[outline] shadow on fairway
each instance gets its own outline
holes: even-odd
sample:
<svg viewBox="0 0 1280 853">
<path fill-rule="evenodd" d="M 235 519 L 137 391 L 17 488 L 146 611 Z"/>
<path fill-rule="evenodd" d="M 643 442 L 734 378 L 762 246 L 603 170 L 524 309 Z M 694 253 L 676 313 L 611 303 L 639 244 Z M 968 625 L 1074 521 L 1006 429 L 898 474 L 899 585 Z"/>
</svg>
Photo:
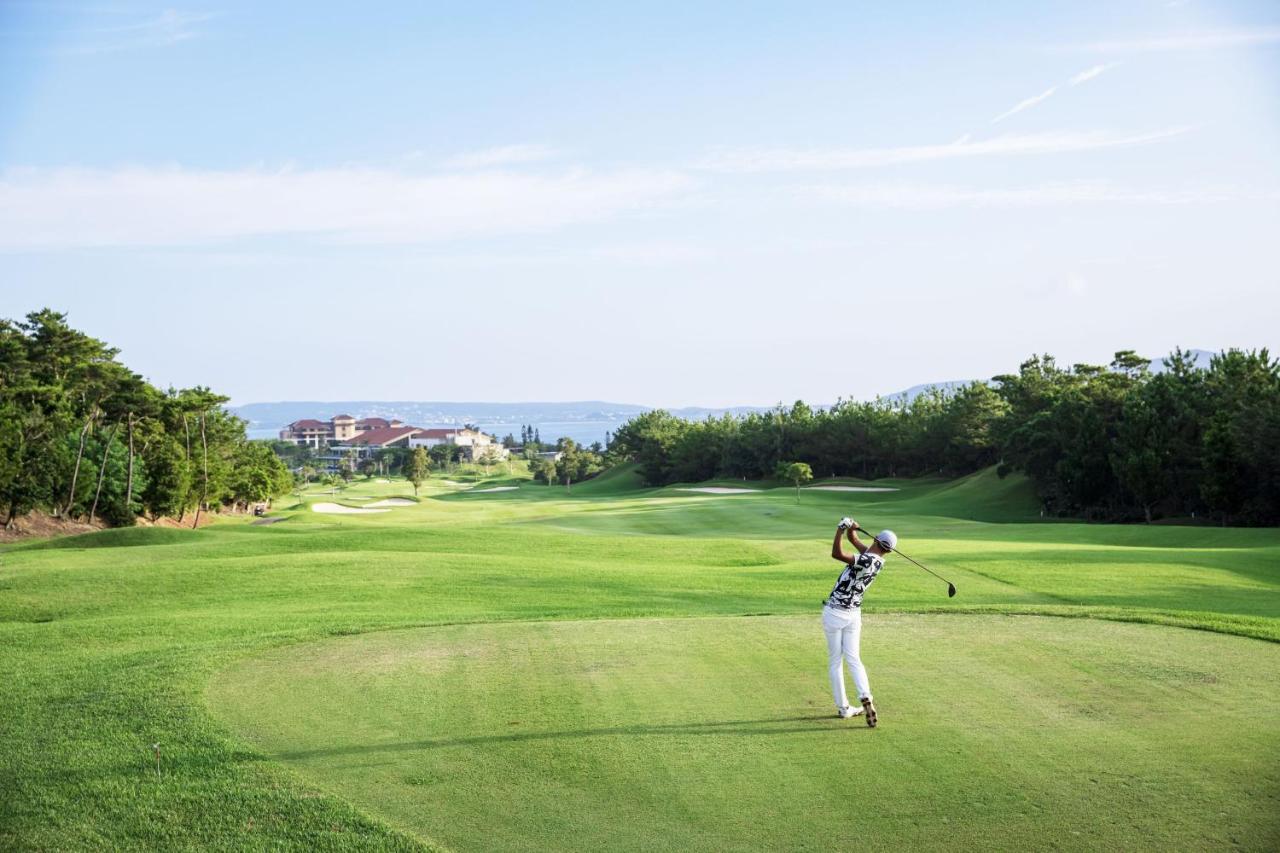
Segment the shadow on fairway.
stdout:
<svg viewBox="0 0 1280 853">
<path fill-rule="evenodd" d="M 826 714 L 819 715 L 701 723 L 684 723 L 660 725 L 641 725 L 545 732 L 519 732 L 502 735 L 487 735 L 453 738 L 440 738 L 375 745 L 351 746 L 277 753 L 274 757 L 285 760 L 303 760 L 312 758 L 392 752 L 404 752 L 463 746 L 596 737 L 650 735 L 715 735 L 760 736 L 809 732 L 826 732 L 833 728 L 851 728 L 857 731 L 870 731 L 860 717 L 854 718 L 856 724 Z M 778 724 L 807 722 L 807 726 L 782 726 Z M 821 728 L 812 724 L 824 721 L 833 725 Z"/>
</svg>

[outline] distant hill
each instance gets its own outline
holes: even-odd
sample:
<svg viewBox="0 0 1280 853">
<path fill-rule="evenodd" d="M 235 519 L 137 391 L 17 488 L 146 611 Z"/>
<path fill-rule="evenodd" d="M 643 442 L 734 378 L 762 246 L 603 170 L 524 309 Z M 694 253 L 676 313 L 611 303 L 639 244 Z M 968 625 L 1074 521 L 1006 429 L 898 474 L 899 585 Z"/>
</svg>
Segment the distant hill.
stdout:
<svg viewBox="0 0 1280 853">
<path fill-rule="evenodd" d="M 1186 352 L 1193 356 L 1194 362 L 1196 367 L 1203 370 L 1209 369 L 1212 358 L 1219 353 L 1196 349 L 1186 350 Z M 1164 357 L 1152 360 L 1150 369 L 1154 373 L 1161 373 L 1165 371 Z"/>
<path fill-rule="evenodd" d="M 327 419 L 338 414 L 349 414 L 356 417 L 396 418 L 411 424 L 429 425 L 495 421 L 506 423 L 575 422 L 622 421 L 655 407 L 632 404 L 598 401 L 499 403 L 495 402 L 390 401 L 348 400 L 344 401 L 295 401 L 252 403 L 229 407 L 233 413 L 249 422 L 249 426 L 256 429 L 279 428 L 294 421 L 306 418 Z M 766 410 L 760 407 L 732 407 L 724 408 L 686 407 L 668 410 L 679 417 L 693 419 Z"/>
<path fill-rule="evenodd" d="M 396 401 L 340 400 L 336 401 L 292 401 L 253 403 L 229 407 L 233 413 L 249 422 L 250 429 L 277 428 L 301 419 L 310 418 L 326 420 L 337 414 L 347 414 L 357 417 L 372 417 L 395 418 L 414 425 L 443 425 L 485 421 L 511 421 L 517 423 L 588 421 L 623 419 L 645 411 L 648 407 L 600 401 L 504 403 L 482 402 Z"/>
<path fill-rule="evenodd" d="M 905 390 L 884 396 L 884 399 L 909 403 L 921 394 L 932 388 L 936 388 L 948 392 L 955 391 L 975 380 L 951 380 L 947 381 L 921 384 L 913 386 Z"/>
<path fill-rule="evenodd" d="M 654 407 L 602 401 L 497 403 L 492 402 L 395 401 L 345 400 L 341 401 L 292 401 L 253 403 L 228 407 L 233 414 L 247 421 L 250 438 L 269 438 L 290 422 L 308 418 L 326 420 L 338 414 L 395 419 L 420 427 L 445 427 L 473 423 L 494 435 L 519 434 L 521 425 L 527 424 L 539 429 L 545 441 L 567 436 L 585 444 L 604 440 L 606 432 L 612 432 L 629 419 Z M 760 407 L 683 407 L 669 410 L 676 416 L 691 420 L 768 410 Z"/>
<path fill-rule="evenodd" d="M 947 392 L 954 391 L 977 380 L 951 380 L 945 381 L 921 384 L 892 394 L 885 395 L 884 399 L 891 400 L 899 400 L 909 403 L 922 393 L 932 388 L 937 388 Z M 1211 359 L 1218 353 L 1197 349 L 1186 350 L 1193 357 L 1194 363 L 1199 369 L 1209 370 Z M 1161 373 L 1165 371 L 1164 356 L 1150 361 L 1150 369 L 1152 373 Z"/>
</svg>

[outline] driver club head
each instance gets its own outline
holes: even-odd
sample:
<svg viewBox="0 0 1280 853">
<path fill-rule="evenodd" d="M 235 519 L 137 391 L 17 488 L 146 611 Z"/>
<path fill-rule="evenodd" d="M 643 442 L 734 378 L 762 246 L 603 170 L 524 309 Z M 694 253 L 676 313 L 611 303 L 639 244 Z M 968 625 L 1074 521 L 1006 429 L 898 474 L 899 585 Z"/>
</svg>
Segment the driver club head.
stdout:
<svg viewBox="0 0 1280 853">
<path fill-rule="evenodd" d="M 956 587 L 952 584 L 949 583 L 948 588 L 948 597 L 954 597 L 956 594 Z"/>
</svg>

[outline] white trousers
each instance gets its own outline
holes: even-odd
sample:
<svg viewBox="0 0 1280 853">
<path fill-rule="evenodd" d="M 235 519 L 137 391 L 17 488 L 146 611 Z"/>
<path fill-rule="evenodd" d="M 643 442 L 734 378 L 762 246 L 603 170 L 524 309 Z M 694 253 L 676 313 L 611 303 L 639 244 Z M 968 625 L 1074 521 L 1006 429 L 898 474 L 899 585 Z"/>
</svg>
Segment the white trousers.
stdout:
<svg viewBox="0 0 1280 853">
<path fill-rule="evenodd" d="M 846 610 L 825 606 L 823 610 L 822 623 L 828 646 L 829 675 L 833 696 L 837 711 L 849 704 L 846 692 L 842 663 L 847 663 L 860 699 L 872 698 L 865 668 L 860 658 L 861 611 L 859 607 Z"/>
</svg>

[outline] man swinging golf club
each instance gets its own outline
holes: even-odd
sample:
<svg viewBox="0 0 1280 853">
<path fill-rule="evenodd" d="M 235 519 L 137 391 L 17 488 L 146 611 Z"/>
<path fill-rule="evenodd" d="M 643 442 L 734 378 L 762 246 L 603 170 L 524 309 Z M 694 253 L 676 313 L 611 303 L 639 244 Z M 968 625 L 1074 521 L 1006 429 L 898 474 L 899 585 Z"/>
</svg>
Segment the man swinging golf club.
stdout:
<svg viewBox="0 0 1280 853">
<path fill-rule="evenodd" d="M 847 718 L 864 714 L 868 728 L 877 726 L 877 716 L 865 668 L 860 658 L 861 605 L 865 590 L 883 568 L 885 555 L 896 547 L 897 537 L 890 529 L 880 532 L 869 546 L 857 537 L 858 526 L 852 518 L 844 518 L 839 522 L 833 543 L 831 556 L 845 565 L 829 597 L 825 600 L 822 622 L 829 653 L 829 675 L 838 717 Z M 843 668 L 846 661 L 852 675 L 862 707 L 858 710 L 850 706 L 847 698 Z M 847 536 L 857 554 L 846 554 L 842 539 Z"/>
</svg>

